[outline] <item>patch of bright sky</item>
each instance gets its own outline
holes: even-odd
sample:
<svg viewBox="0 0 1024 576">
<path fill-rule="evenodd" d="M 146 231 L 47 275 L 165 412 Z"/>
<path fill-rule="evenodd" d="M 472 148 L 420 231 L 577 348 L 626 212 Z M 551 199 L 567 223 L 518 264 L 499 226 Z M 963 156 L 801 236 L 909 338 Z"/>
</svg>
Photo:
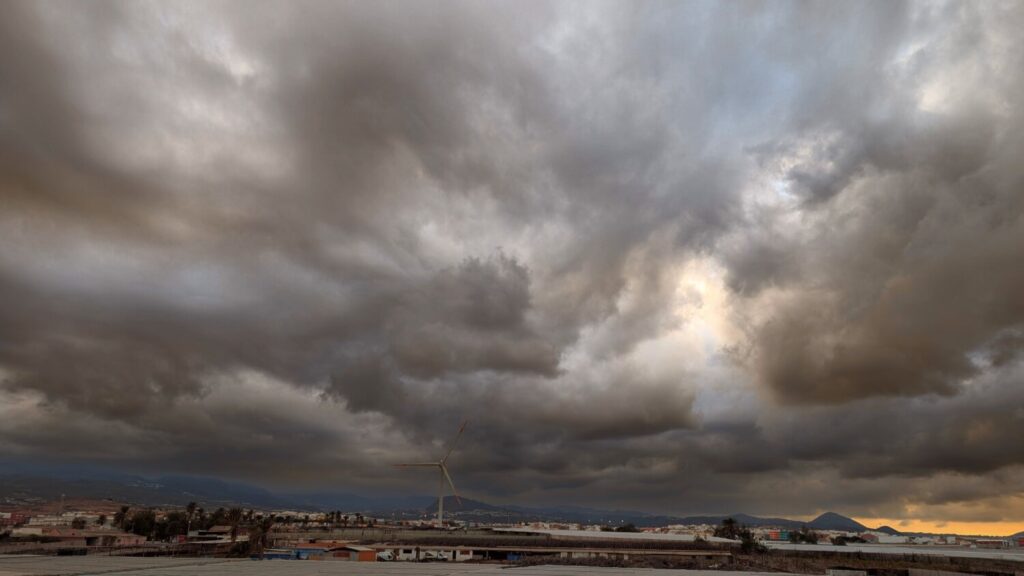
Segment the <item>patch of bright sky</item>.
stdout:
<svg viewBox="0 0 1024 576">
<path fill-rule="evenodd" d="M 951 534 L 985 536 L 1006 536 L 1024 531 L 1024 522 L 979 522 L 923 520 L 914 518 L 858 517 L 857 521 L 869 527 L 874 528 L 887 525 L 903 532 L 918 532 L 940 534 Z"/>
<path fill-rule="evenodd" d="M 692 376 L 692 385 L 695 389 L 694 411 L 702 422 L 747 421 L 753 419 L 757 409 L 758 396 L 746 372 L 731 360 L 727 351 L 743 337 L 740 331 L 732 322 L 730 291 L 725 283 L 725 271 L 719 263 L 708 257 L 690 259 L 679 272 L 677 294 L 674 305 L 675 314 L 686 320 L 663 337 L 638 346 L 638 352 L 647 348 L 660 353 L 660 361 L 671 364 L 683 364 Z"/>
</svg>

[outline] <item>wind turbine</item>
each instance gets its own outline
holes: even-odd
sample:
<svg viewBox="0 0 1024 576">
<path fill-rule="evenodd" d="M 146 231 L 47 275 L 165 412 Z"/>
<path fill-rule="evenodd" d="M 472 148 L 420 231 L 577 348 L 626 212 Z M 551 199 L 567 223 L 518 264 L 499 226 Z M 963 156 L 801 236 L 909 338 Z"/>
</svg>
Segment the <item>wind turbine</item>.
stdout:
<svg viewBox="0 0 1024 576">
<path fill-rule="evenodd" d="M 459 430 L 448 451 L 444 457 L 438 461 L 434 462 L 428 462 L 397 464 L 396 466 L 401 468 L 420 467 L 438 467 L 440 479 L 438 497 L 438 526 L 443 528 L 443 504 L 445 488 L 445 482 L 447 481 L 457 502 L 461 505 L 461 501 L 447 468 L 446 463 L 453 452 L 468 422 L 464 421 Z"/>
</svg>

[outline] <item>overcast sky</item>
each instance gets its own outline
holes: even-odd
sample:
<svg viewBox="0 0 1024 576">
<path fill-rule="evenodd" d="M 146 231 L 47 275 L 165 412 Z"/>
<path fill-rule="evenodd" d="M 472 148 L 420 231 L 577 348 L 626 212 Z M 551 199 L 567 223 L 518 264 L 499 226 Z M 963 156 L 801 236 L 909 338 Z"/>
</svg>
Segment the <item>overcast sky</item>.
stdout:
<svg viewBox="0 0 1024 576">
<path fill-rule="evenodd" d="M 471 422 L 450 467 L 463 493 L 482 500 L 523 504 L 568 503 L 674 513 L 735 512 L 805 515 L 831 508 L 857 517 L 933 522 L 1024 522 L 1024 5 L 1018 2 L 727 2 L 354 2 L 7 2 L 0 18 L 0 456 L 56 462 L 86 462 L 137 471 L 206 474 L 288 489 L 326 488 L 365 493 L 431 493 L 435 479 L 392 469 L 393 462 L 438 457 L 464 418 Z"/>
</svg>

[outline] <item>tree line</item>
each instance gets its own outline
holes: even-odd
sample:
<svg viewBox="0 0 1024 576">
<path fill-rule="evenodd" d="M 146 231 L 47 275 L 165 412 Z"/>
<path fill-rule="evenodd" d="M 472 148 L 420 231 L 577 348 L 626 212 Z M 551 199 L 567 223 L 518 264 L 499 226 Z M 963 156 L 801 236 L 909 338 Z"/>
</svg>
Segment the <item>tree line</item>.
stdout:
<svg viewBox="0 0 1024 576">
<path fill-rule="evenodd" d="M 154 509 L 123 506 L 113 515 L 112 525 L 122 530 L 155 540 L 169 540 L 196 530 L 209 530 L 215 526 L 230 526 L 229 535 L 232 541 L 236 541 L 241 531 L 250 534 L 249 540 L 260 539 L 266 540 L 266 535 L 274 525 L 306 525 L 313 524 L 330 529 L 338 527 L 373 527 L 376 523 L 359 512 L 351 515 L 338 511 L 331 511 L 324 514 L 308 515 L 271 515 L 236 507 L 219 507 L 209 512 L 195 502 L 191 502 L 182 510 L 170 511 L 159 517 Z M 97 524 L 106 524 L 106 517 L 102 515 Z"/>
</svg>

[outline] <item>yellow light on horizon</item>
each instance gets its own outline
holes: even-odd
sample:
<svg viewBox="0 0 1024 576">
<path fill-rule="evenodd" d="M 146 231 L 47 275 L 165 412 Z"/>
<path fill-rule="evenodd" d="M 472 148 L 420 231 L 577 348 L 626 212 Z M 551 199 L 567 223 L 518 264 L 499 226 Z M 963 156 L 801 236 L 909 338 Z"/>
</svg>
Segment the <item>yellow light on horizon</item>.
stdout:
<svg viewBox="0 0 1024 576">
<path fill-rule="evenodd" d="M 922 532 L 926 533 L 1005 537 L 1024 531 L 1024 522 L 1011 522 L 1005 521 L 991 522 L 937 521 L 913 519 L 873 518 L 856 518 L 858 522 L 870 528 L 875 528 L 886 525 L 902 532 Z"/>
</svg>

